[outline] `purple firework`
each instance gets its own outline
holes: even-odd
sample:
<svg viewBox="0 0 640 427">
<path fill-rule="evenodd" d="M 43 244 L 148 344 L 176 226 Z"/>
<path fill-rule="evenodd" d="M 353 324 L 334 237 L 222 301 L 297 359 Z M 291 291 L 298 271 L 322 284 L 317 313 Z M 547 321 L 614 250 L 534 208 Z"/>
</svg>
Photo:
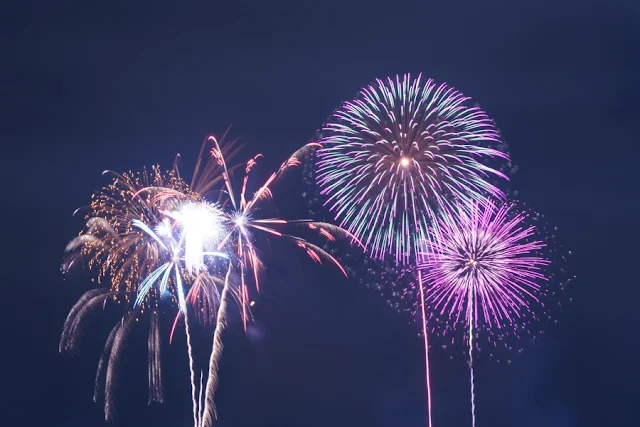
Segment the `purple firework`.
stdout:
<svg viewBox="0 0 640 427">
<path fill-rule="evenodd" d="M 470 373 L 472 426 L 475 427 L 475 388 L 473 362 L 474 340 L 478 326 L 483 325 L 487 330 L 512 328 L 517 336 L 534 303 L 540 303 L 540 296 L 544 295 L 547 280 L 542 270 L 550 263 L 540 255 L 545 243 L 534 238 L 534 226 L 525 226 L 526 214 L 514 211 L 514 204 L 507 204 L 497 207 L 490 201 L 483 206 L 474 203 L 460 206 L 454 211 L 444 210 L 430 228 L 429 238 L 426 243 L 427 251 L 419 267 L 426 272 L 420 275 L 420 290 L 423 327 L 426 331 L 425 307 L 429 307 L 430 311 L 445 318 L 445 324 L 449 327 L 462 323 L 466 324 Z"/>
<path fill-rule="evenodd" d="M 430 235 L 426 245 L 428 249 L 419 266 L 424 271 L 423 280 L 427 287 L 425 302 L 432 312 L 449 320 L 451 326 L 461 321 L 474 327 L 482 326 L 491 329 L 516 328 L 532 313 L 531 305 L 540 302 L 540 296 L 545 293 L 546 278 L 542 270 L 550 263 L 540 255 L 545 246 L 543 242 L 535 239 L 535 227 L 524 225 L 528 214 L 514 212 L 514 204 L 507 204 L 497 207 L 490 201 L 484 207 L 474 204 L 441 214 L 430 229 Z"/>
</svg>

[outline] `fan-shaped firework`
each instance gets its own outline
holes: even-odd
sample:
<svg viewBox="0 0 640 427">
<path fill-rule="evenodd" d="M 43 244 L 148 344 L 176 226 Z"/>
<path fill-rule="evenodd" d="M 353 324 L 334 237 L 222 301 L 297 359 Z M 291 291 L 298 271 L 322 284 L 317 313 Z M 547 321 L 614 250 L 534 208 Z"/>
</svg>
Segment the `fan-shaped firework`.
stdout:
<svg viewBox="0 0 640 427">
<path fill-rule="evenodd" d="M 220 245 L 226 247 L 230 253 L 235 253 L 235 264 L 240 277 L 240 302 L 246 329 L 248 296 L 247 280 L 252 280 L 256 291 L 259 291 L 259 273 L 262 265 L 256 245 L 255 234 L 262 233 L 266 236 L 289 239 L 306 252 L 311 259 L 320 264 L 324 257 L 336 266 L 346 275 L 346 271 L 334 257 L 319 247 L 297 236 L 283 232 L 284 227 L 302 225 L 314 230 L 331 241 L 335 240 L 334 234 L 349 234 L 330 224 L 301 220 L 289 221 L 268 215 L 269 210 L 264 204 L 272 198 L 271 186 L 291 167 L 300 166 L 300 159 L 313 145 L 303 147 L 282 164 L 251 197 L 247 197 L 247 187 L 250 173 L 262 155 L 255 156 L 247 162 L 244 176 L 238 198 L 235 197 L 233 181 L 228 171 L 224 153 L 219 142 L 213 137 L 209 137 L 213 146 L 211 154 L 222 168 L 227 198 L 222 202 L 226 207 L 228 231 Z M 226 314 L 221 305 L 218 317 L 213 349 L 211 355 L 206 391 L 206 407 L 201 408 L 202 412 L 199 426 L 210 427 L 215 416 L 214 395 L 218 381 L 215 375 L 221 354 L 221 334 L 226 323 Z M 226 299 L 222 298 L 221 304 L 226 304 Z"/>
<path fill-rule="evenodd" d="M 480 108 L 469 106 L 469 99 L 455 89 L 444 84 L 438 85 L 432 80 L 414 79 L 407 75 L 382 80 L 362 89 L 354 100 L 346 103 L 336 111 L 323 128 L 322 148 L 319 152 L 317 181 L 327 199 L 326 203 L 344 228 L 359 238 L 367 247 L 372 256 L 381 258 L 387 253 L 394 253 L 397 262 L 413 262 L 413 257 L 421 250 L 420 245 L 425 240 L 429 218 L 439 207 L 451 205 L 452 201 L 483 201 L 487 195 L 501 197 L 503 192 L 487 181 L 492 175 L 507 178 L 502 172 L 482 163 L 491 158 L 509 159 L 506 154 L 492 147 L 499 144 L 499 135 L 490 118 Z"/>
<path fill-rule="evenodd" d="M 426 322 L 425 305 L 433 313 L 444 318 L 444 324 L 448 327 L 459 325 L 462 319 L 466 325 L 470 373 L 472 422 L 475 427 L 475 392 L 473 358 L 478 325 L 483 325 L 487 331 L 510 329 L 517 337 L 526 326 L 527 318 L 536 315 L 531 305 L 540 304 L 542 295 L 546 293 L 544 269 L 550 262 L 540 255 L 545 243 L 536 239 L 534 227 L 525 225 L 526 214 L 514 211 L 513 205 L 509 204 L 497 207 L 489 201 L 483 208 L 476 203 L 466 206 L 459 206 L 454 212 L 443 211 L 429 231 L 428 249 L 420 266 L 426 272 L 420 279 L 420 300 L 423 318 Z"/>
</svg>

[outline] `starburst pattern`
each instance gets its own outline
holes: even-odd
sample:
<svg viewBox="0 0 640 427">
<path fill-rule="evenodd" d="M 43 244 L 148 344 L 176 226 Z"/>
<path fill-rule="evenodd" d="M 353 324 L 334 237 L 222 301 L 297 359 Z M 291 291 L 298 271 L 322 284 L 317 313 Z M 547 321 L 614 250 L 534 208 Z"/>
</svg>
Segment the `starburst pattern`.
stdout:
<svg viewBox="0 0 640 427">
<path fill-rule="evenodd" d="M 430 228 L 430 237 L 427 243 L 428 250 L 419 266 L 424 271 L 423 280 L 428 289 L 426 302 L 432 312 L 448 320 L 450 327 L 462 321 L 475 327 L 481 325 L 487 329 L 496 330 L 511 328 L 517 334 L 520 327 L 530 315 L 535 316 L 535 306 L 546 293 L 547 278 L 543 271 L 549 263 L 541 254 L 546 245 L 535 237 L 535 227 L 524 225 L 528 214 L 515 211 L 514 205 L 508 204 L 496 207 L 492 202 L 483 207 L 473 203 L 470 207 L 459 207 L 454 211 L 441 214 L 434 226 Z M 473 317 L 469 317 L 471 312 L 471 306 L 476 307 Z"/>
<path fill-rule="evenodd" d="M 492 147 L 500 144 L 499 134 L 492 121 L 479 107 L 469 106 L 469 99 L 450 86 L 405 75 L 378 81 L 361 90 L 353 101 L 347 102 L 334 113 L 322 130 L 323 136 L 319 153 L 317 180 L 328 206 L 342 226 L 359 238 L 366 246 L 373 257 L 382 258 L 388 253 L 394 253 L 397 262 L 412 263 L 427 235 L 427 226 L 435 211 L 456 201 L 470 201 L 483 202 L 487 196 L 502 197 L 502 192 L 488 181 L 491 176 L 507 178 L 502 172 L 485 164 L 490 159 L 508 160 L 508 155 Z"/>
</svg>

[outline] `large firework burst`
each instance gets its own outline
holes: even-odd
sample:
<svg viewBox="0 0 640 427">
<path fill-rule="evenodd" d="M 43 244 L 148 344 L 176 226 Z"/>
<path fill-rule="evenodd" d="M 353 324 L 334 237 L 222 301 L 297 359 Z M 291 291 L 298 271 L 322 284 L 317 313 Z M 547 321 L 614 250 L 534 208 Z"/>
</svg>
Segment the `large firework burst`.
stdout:
<svg viewBox="0 0 640 427">
<path fill-rule="evenodd" d="M 491 176 L 507 177 L 502 172 L 486 165 L 485 161 L 492 158 L 508 159 L 508 155 L 493 147 L 499 144 L 499 134 L 492 121 L 481 108 L 469 106 L 469 99 L 452 87 L 419 77 L 413 79 L 408 75 L 380 80 L 360 91 L 354 100 L 343 104 L 323 127 L 322 148 L 319 153 L 317 181 L 327 199 L 326 203 L 341 225 L 360 239 L 373 257 L 382 258 L 387 253 L 394 253 L 397 262 L 411 263 L 426 238 L 429 219 L 438 208 L 451 205 L 453 201 L 484 201 L 487 195 L 501 198 L 502 192 L 488 181 Z"/>
</svg>

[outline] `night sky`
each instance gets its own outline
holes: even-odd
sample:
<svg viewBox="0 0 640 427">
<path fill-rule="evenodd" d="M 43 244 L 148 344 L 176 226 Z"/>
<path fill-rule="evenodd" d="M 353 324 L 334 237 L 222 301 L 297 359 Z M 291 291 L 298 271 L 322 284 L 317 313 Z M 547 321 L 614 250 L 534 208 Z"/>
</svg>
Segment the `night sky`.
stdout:
<svg viewBox="0 0 640 427">
<path fill-rule="evenodd" d="M 513 427 L 638 426 L 639 392 L 637 322 L 639 236 L 638 119 L 640 112 L 640 3 L 634 0 L 482 1 L 371 1 L 177 2 L 5 1 L 0 12 L 0 104 L 2 252 L 2 418 L 7 425 L 81 427 L 104 425 L 100 406 L 92 403 L 93 377 L 106 329 L 98 318 L 82 352 L 72 359 L 58 354 L 58 340 L 67 312 L 87 286 L 82 281 L 64 281 L 59 270 L 65 244 L 82 228 L 82 219 L 71 215 L 107 180 L 100 175 L 104 169 L 123 171 L 159 163 L 169 168 L 177 151 L 182 155 L 182 171 L 191 171 L 204 136 L 232 127 L 231 134 L 248 144 L 242 158 L 262 151 L 267 171 L 309 140 L 333 110 L 376 77 L 418 72 L 453 85 L 476 100 L 496 121 L 519 169 L 512 182 L 522 197 L 558 228 L 562 244 L 573 251 L 572 273 L 579 277 L 570 290 L 573 303 L 544 337 L 510 365 L 484 362 L 477 365 L 478 427 Z M 330 269 L 320 270 L 295 251 L 285 251 L 267 267 L 264 298 L 257 306 L 258 330 L 247 339 L 233 322 L 223 359 L 219 395 L 220 426 L 357 426 L 422 427 L 426 425 L 422 344 L 414 329 L 373 294 Z M 126 354 L 127 369 L 120 388 L 120 426 L 191 426 L 187 363 L 180 343 L 169 349 L 164 367 L 169 388 L 165 405 L 149 408 L 146 403 L 146 354 L 135 342 Z M 468 374 L 461 349 L 433 352 L 434 422 L 436 427 L 470 426 Z M 304 203 L 297 192 L 275 201 L 282 204 Z"/>
</svg>

